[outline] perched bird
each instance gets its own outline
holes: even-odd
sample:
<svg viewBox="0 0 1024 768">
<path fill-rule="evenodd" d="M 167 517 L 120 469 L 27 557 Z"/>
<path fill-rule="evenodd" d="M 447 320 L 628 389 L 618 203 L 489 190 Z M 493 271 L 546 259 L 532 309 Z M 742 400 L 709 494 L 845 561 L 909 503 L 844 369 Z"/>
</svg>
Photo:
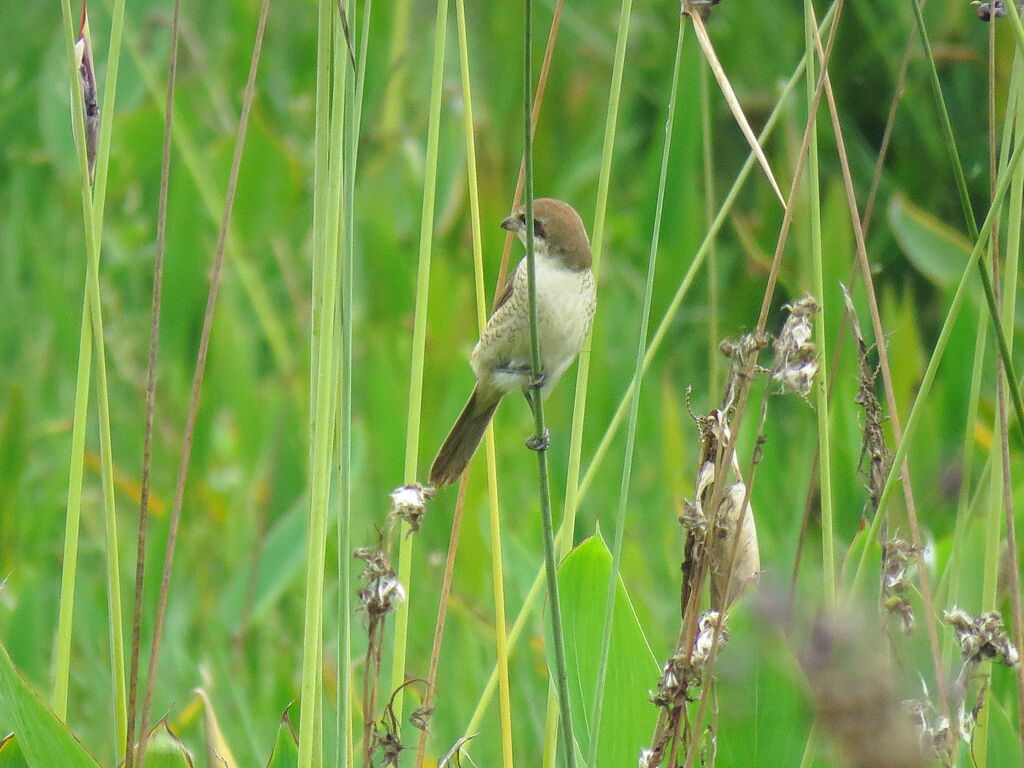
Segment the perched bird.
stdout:
<svg viewBox="0 0 1024 768">
<path fill-rule="evenodd" d="M 519 263 L 497 299 L 497 305 L 472 353 L 471 366 L 476 377 L 476 385 L 468 401 L 435 458 L 430 473 L 430 484 L 439 487 L 452 484 L 461 476 L 478 445 L 502 397 L 513 390 L 522 390 L 532 404 L 532 390 L 537 389 L 545 397 L 579 353 L 590 330 L 596 306 L 596 291 L 591 265 L 590 243 L 581 218 L 571 205 L 558 200 L 545 198 L 534 201 L 534 233 L 539 340 L 542 366 L 540 380 L 533 381 L 527 262 L 526 257 Z M 502 222 L 502 228 L 515 232 L 524 244 L 526 237 L 526 214 L 522 207 Z"/>
</svg>

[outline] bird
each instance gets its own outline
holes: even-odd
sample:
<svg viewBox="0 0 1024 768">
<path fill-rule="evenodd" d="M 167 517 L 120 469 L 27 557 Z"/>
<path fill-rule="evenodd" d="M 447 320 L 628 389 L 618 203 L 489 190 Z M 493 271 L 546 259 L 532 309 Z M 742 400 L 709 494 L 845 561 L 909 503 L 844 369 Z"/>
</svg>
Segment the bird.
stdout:
<svg viewBox="0 0 1024 768">
<path fill-rule="evenodd" d="M 589 237 L 578 213 L 570 204 L 550 197 L 534 200 L 534 242 L 538 323 L 541 361 L 540 378 L 533 378 L 527 258 L 523 257 L 497 297 L 494 310 L 469 360 L 476 379 L 472 394 L 438 452 L 430 471 L 430 484 L 436 488 L 451 485 L 461 476 L 478 446 L 502 398 L 511 391 L 522 390 L 533 407 L 533 392 L 545 398 L 580 352 L 590 332 L 596 308 L 596 290 Z M 516 234 L 526 244 L 527 216 L 522 206 L 502 222 L 501 227 Z"/>
</svg>

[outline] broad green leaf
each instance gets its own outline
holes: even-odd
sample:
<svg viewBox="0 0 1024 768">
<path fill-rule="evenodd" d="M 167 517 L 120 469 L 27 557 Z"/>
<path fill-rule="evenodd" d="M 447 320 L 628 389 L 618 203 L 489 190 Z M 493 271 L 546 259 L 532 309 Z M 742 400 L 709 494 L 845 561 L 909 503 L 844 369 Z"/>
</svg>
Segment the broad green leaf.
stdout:
<svg viewBox="0 0 1024 768">
<path fill-rule="evenodd" d="M 223 590 L 220 605 L 220 614 L 224 623 L 234 631 L 241 631 L 243 618 L 254 621 L 271 607 L 300 574 L 304 562 L 306 521 L 303 510 L 304 501 L 300 499 L 273 526 L 263 546 L 250 598 L 249 592 L 251 575 L 247 569 L 238 572 L 228 582 Z M 244 616 L 246 604 L 250 599 L 248 615 Z"/>
<path fill-rule="evenodd" d="M 933 283 L 944 289 L 954 289 L 962 276 L 972 249 L 970 242 L 960 233 L 933 215 L 913 205 L 900 196 L 895 196 L 889 206 L 889 218 L 894 233 L 902 249 L 915 268 Z M 972 276 L 968 286 L 968 297 L 977 305 L 981 304 L 983 297 L 980 281 Z"/>
<path fill-rule="evenodd" d="M 28 768 L 28 764 L 13 732 L 0 740 L 0 768 Z"/>
<path fill-rule="evenodd" d="M 273 751 L 266 768 L 296 768 L 298 761 L 297 738 L 286 711 L 282 717 Z"/>
<path fill-rule="evenodd" d="M 649 743 L 657 720 L 657 709 L 650 703 L 648 691 L 656 685 L 659 667 L 645 637 L 625 588 L 620 579 L 617 589 L 606 678 L 597 764 L 609 767 L 635 765 L 641 748 Z M 611 554 L 598 533 L 577 546 L 564 560 L 558 571 L 567 667 L 575 737 L 581 750 L 586 754 L 592 737 L 590 723 L 593 711 L 600 651 L 602 641 L 606 595 L 611 571 Z"/>
<path fill-rule="evenodd" d="M 98 764 L 42 701 L 18 672 L 4 647 L 0 645 L 0 709 L 11 723 L 24 755 L 24 762 L 31 768 L 99 768 Z"/>
<path fill-rule="evenodd" d="M 165 719 L 154 727 L 148 738 L 145 760 L 145 768 L 193 768 L 193 763 L 190 755 L 184 745 L 169 728 Z"/>
</svg>

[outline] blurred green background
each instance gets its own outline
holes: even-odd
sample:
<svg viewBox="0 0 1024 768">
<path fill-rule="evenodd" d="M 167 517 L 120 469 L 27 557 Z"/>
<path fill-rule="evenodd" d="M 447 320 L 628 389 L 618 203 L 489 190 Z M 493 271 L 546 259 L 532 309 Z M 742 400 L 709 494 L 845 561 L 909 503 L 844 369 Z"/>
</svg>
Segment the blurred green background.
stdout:
<svg viewBox="0 0 1024 768">
<path fill-rule="evenodd" d="M 307 417 L 316 13 L 313 3 L 272 2 L 239 186 L 188 484 L 154 711 L 169 714 L 195 746 L 199 722 L 186 711 L 196 685 L 209 689 L 229 741 L 242 764 L 264 764 L 282 711 L 298 695 L 307 496 Z M 79 186 L 70 129 L 63 37 L 56 3 L 12 3 L 5 10 L 5 64 L 0 86 L 0 576 L 0 641 L 44 698 L 50 689 L 85 260 Z M 387 493 L 401 483 L 435 5 L 414 0 L 373 4 L 357 182 L 355 296 L 353 543 L 371 545 L 388 509 Z M 260 4 L 254 0 L 184 5 L 171 177 L 156 419 L 145 639 L 149 637 L 188 397 L 240 103 Z M 113 131 L 102 277 L 125 597 L 133 567 L 170 4 L 130 1 Z M 922 58 L 915 48 L 868 239 L 902 416 L 907 413 L 966 251 L 957 233 L 965 229 Z M 687 387 L 697 414 L 719 404 L 724 361 L 715 362 L 706 271 L 701 270 L 644 382 L 622 574 L 655 657 L 667 658 L 678 632 L 681 499 L 690 494 L 699 439 L 684 404 Z M 605 234 L 583 453 L 585 471 L 632 374 L 679 10 L 675 2 L 637 2 L 632 14 Z M 421 475 L 471 388 L 468 358 L 476 333 L 458 49 L 452 12 L 447 46 L 420 449 Z M 535 145 L 536 191 L 573 202 L 592 231 L 619 6 L 609 0 L 567 4 Z M 719 760 L 724 765 L 798 764 L 811 722 L 793 653 L 749 603 L 736 609 L 730 643 L 719 662 Z M 487 286 L 493 287 L 521 151 L 521 3 L 483 3 L 467 7 Z M 920 512 L 941 566 L 955 517 L 964 434 L 974 437 L 981 461 L 991 448 L 994 385 L 989 350 L 980 418 L 965 413 L 979 301 L 962 314 L 910 458 Z M 493 664 L 493 608 L 485 481 L 479 466 L 470 483 L 432 731 L 435 758 L 461 734 Z M 831 71 L 860 202 L 866 197 L 906 40 L 914 33 L 909 5 L 863 0 L 844 11 Z M 69 724 L 103 763 L 112 759 L 98 438 L 92 423 L 88 443 Z M 792 567 L 816 444 L 815 411 L 797 397 L 772 397 L 754 495 L 766 592 L 784 593 Z M 725 0 L 709 20 L 710 35 L 752 125 L 761 127 L 803 52 L 801 4 Z M 652 314 L 659 321 L 705 233 L 699 50 L 687 33 Z M 930 3 L 925 11 L 975 207 L 987 211 L 986 27 L 967 3 Z M 780 206 L 756 170 L 717 240 L 720 338 L 753 329 L 781 219 Z M 509 621 L 513 619 L 542 560 L 533 455 L 521 448 L 532 422 L 520 398 L 501 407 L 496 421 Z M 860 526 L 867 496 L 856 470 L 861 444 L 855 360 L 848 339 L 837 361 L 832 447 L 840 557 Z M 454 490 L 436 498 L 416 545 L 408 674 L 425 677 Z M 827 336 L 831 345 L 841 323 L 840 281 L 849 281 L 854 243 L 826 113 L 822 112 L 821 145 Z M 516 752 L 521 765 L 539 761 L 546 687 L 542 619 L 538 613 L 511 660 Z M 623 439 L 617 437 L 581 503 L 576 541 L 601 527 L 610 541 L 621 476 Z M 713 83 L 710 91 L 715 208 L 747 155 L 744 141 Z M 548 403 L 555 509 L 563 499 L 574 376 L 567 375 Z M 801 199 L 774 306 L 811 289 L 806 199 Z M 801 86 L 766 148 L 781 185 L 788 189 L 806 115 Z M 812 519 L 798 593 L 805 619 L 821 601 L 820 530 Z M 918 696 L 917 672 L 930 673 L 923 628 L 909 641 L 897 640 L 906 666 L 901 692 Z M 496 764 L 500 755 L 496 704 L 472 749 L 478 765 Z M 101 86 L 105 63 L 110 4 L 95 0 L 89 9 Z M 997 109 L 1004 104 L 1013 42 L 1001 24 L 997 52 Z M 980 609 L 980 567 L 974 559 L 958 597 L 968 611 Z M 539 61 L 554 2 L 537 2 L 535 61 Z M 995 671 L 998 706 L 1014 711 L 1011 674 Z M 921 231 L 936 232 L 947 252 L 913 245 Z M 994 728 L 1008 746 L 1013 727 L 1004 714 Z M 746 468 L 754 435 L 746 433 L 739 453 Z M 980 526 L 975 525 L 971 552 L 980 553 Z"/>
</svg>

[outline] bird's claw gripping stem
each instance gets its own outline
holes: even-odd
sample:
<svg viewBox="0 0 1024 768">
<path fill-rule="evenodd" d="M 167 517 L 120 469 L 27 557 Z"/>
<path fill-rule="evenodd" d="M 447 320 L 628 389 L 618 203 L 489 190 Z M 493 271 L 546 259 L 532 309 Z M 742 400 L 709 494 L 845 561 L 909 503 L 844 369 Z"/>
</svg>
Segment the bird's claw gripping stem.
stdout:
<svg viewBox="0 0 1024 768">
<path fill-rule="evenodd" d="M 550 432 L 546 427 L 540 435 L 534 435 L 528 438 L 525 442 L 528 449 L 535 451 L 542 451 L 547 449 L 550 444 Z"/>
</svg>

